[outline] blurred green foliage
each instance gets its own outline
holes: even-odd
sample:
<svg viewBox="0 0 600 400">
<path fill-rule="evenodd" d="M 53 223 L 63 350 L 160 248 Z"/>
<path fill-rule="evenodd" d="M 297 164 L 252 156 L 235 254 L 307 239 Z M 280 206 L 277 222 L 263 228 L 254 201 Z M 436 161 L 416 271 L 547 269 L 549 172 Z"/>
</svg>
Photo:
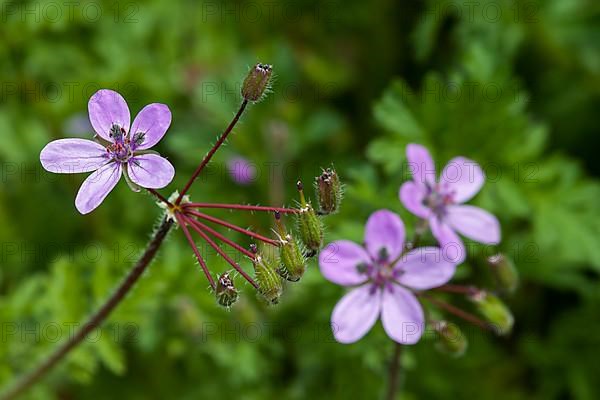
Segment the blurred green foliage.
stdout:
<svg viewBox="0 0 600 400">
<path fill-rule="evenodd" d="M 347 187 L 341 213 L 327 219 L 327 241 L 344 238 L 360 241 L 366 216 L 380 207 L 398 211 L 409 226 L 416 220 L 400 206 L 396 192 L 407 175 L 403 167 L 405 144 L 416 141 L 430 147 L 439 167 L 456 154 L 477 160 L 487 170 L 488 183 L 474 202 L 498 215 L 504 229 L 501 249 L 514 259 L 523 284 L 508 301 L 517 321 L 512 336 L 503 340 L 461 324 L 471 342 L 465 356 L 457 360 L 438 353 L 428 338 L 404 351 L 403 399 L 477 398 L 482 399 L 598 399 L 600 390 L 596 377 L 600 346 L 600 246 L 600 169 L 597 159 L 600 99 L 600 3 L 594 0 L 364 1 L 325 2 L 215 1 L 77 2 L 75 6 L 51 1 L 0 2 L 0 76 L 0 159 L 2 184 L 0 198 L 0 386 L 31 367 L 103 301 L 140 253 L 160 213 L 151 197 L 132 193 L 122 182 L 99 209 L 85 218 L 75 211 L 74 196 L 84 176 L 55 176 L 40 169 L 38 153 L 49 140 L 72 136 L 90 137 L 85 123 L 87 98 L 99 87 L 118 89 L 129 102 L 133 115 L 147 103 L 166 102 L 173 112 L 173 125 L 158 149 L 177 166 L 177 178 L 168 190 L 179 188 L 236 110 L 240 82 L 249 66 L 258 61 L 272 63 L 277 76 L 270 97 L 250 110 L 208 172 L 192 189 L 193 200 L 269 204 L 293 204 L 297 178 L 309 182 L 333 161 Z M 289 285 L 279 307 L 266 307 L 245 287 L 242 300 L 229 312 L 217 307 L 181 233 L 172 233 L 155 263 L 98 334 L 83 345 L 24 398 L 148 399 L 237 398 L 375 398 L 381 394 L 392 346 L 379 326 L 357 344 L 346 346 L 333 342 L 328 324 L 331 310 L 344 290 L 323 280 L 314 261 L 300 284 Z M 248 187 L 234 184 L 224 168 L 228 158 L 238 153 L 255 162 L 260 174 Z M 457 278 L 492 285 L 483 261 L 489 249 L 473 246 L 473 256 L 460 268 Z M 272 221 L 262 214 L 223 214 L 236 223 L 268 232 Z M 227 266 L 211 252 L 207 260 L 216 270 Z M 247 239 L 229 231 L 228 236 L 248 245 Z"/>
</svg>

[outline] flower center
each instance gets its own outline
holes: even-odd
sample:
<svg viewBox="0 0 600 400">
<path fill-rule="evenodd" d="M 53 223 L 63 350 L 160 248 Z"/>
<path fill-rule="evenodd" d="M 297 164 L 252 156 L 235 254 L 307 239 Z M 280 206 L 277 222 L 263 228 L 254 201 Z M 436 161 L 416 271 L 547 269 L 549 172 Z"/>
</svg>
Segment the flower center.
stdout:
<svg viewBox="0 0 600 400">
<path fill-rule="evenodd" d="M 130 140 L 125 129 L 115 124 L 111 128 L 109 135 L 113 140 L 114 142 L 106 147 L 107 152 L 112 159 L 118 162 L 125 163 L 133 156 L 133 151 Z"/>
<path fill-rule="evenodd" d="M 437 183 L 433 185 L 427 185 L 428 194 L 425 196 L 424 203 L 427 207 L 433 211 L 436 216 L 441 217 L 445 215 L 447 206 L 454 204 L 454 194 L 444 189 L 440 184 Z"/>
<path fill-rule="evenodd" d="M 394 281 L 397 276 L 398 272 L 394 270 L 392 262 L 389 259 L 389 254 L 386 248 L 381 248 L 378 254 L 378 258 L 372 261 L 370 264 L 364 263 L 357 265 L 357 269 L 359 273 L 367 275 L 374 288 L 384 288 Z"/>
</svg>

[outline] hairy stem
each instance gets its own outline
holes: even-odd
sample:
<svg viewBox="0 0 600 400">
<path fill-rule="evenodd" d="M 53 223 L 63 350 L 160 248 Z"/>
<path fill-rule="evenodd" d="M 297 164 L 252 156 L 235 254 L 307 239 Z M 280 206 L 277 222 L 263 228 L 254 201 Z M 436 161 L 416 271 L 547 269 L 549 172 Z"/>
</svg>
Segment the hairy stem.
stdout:
<svg viewBox="0 0 600 400">
<path fill-rule="evenodd" d="M 186 220 L 193 229 L 197 231 L 199 229 L 209 233 L 216 238 L 253 260 L 256 258 L 256 255 L 251 252 L 208 226 L 195 219 L 191 217 L 186 216 Z"/>
<path fill-rule="evenodd" d="M 278 212 L 282 213 L 295 214 L 299 212 L 299 210 L 293 209 L 276 207 L 256 206 L 248 205 L 230 204 L 208 203 L 187 203 L 182 206 L 185 208 L 213 208 L 235 210 L 259 211 L 268 212 Z"/>
<path fill-rule="evenodd" d="M 186 225 L 185 217 L 183 214 L 175 213 L 176 218 L 179 226 L 180 226 L 194 253 L 212 289 L 214 290 L 216 289 L 216 285 L 212 276 L 192 237 L 190 232 Z"/>
<path fill-rule="evenodd" d="M 124 298 L 141 276 L 155 256 L 172 226 L 172 222 L 165 218 L 157 229 L 142 256 L 125 277 L 115 291 L 107 300 L 71 338 L 60 346 L 44 360 L 34 369 L 20 378 L 13 386 L 8 388 L 4 393 L 0 394 L 0 400 L 10 400 L 15 398 L 24 392 L 41 379 L 44 375 L 64 358 L 94 330 L 102 324 L 102 323 Z"/>
<path fill-rule="evenodd" d="M 172 208 L 173 206 L 167 199 L 154 189 L 147 188 L 147 191 L 156 197 L 168 206 Z"/>
<path fill-rule="evenodd" d="M 226 227 L 233 230 L 269 244 L 275 246 L 279 246 L 279 242 L 275 240 L 268 238 L 264 236 L 238 226 L 209 215 L 190 210 L 186 210 L 187 215 L 192 215 L 201 219 L 209 221 Z"/>
<path fill-rule="evenodd" d="M 218 139 L 217 141 L 205 156 L 200 164 L 190 178 L 183 189 L 180 193 L 175 203 L 176 205 L 180 204 L 184 196 L 187 192 L 195 180 L 209 162 L 213 156 L 220 147 L 225 141 L 228 136 L 231 132 L 239 120 L 245 109 L 248 104 L 248 100 L 244 100 L 241 104 L 240 107 L 235 116 L 228 126 Z"/>
<path fill-rule="evenodd" d="M 239 273 L 255 288 L 258 289 L 258 284 L 232 259 L 212 240 L 208 236 L 201 228 L 195 225 L 191 218 L 183 216 L 185 222 L 189 223 L 190 227 L 191 227 L 222 257 Z M 254 256 L 250 253 L 249 253 L 253 260 Z"/>
</svg>

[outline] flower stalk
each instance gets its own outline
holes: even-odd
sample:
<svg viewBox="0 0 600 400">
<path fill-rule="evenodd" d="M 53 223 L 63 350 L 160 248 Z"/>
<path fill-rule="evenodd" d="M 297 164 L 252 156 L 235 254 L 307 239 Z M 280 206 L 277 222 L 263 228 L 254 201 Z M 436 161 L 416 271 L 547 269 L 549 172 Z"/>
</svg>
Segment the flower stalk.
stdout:
<svg viewBox="0 0 600 400">
<path fill-rule="evenodd" d="M 173 222 L 164 218 L 150 241 L 143 254 L 138 261 L 107 300 L 69 340 L 60 346 L 35 368 L 24 376 L 0 395 L 0 400 L 11 400 L 16 398 L 23 393 L 39 380 L 50 370 L 56 365 L 72 350 L 78 345 L 93 331 L 100 326 L 123 299 L 139 279 L 155 257 L 165 238 L 173 226 Z"/>
<path fill-rule="evenodd" d="M 264 236 L 249 230 L 212 216 L 206 214 L 191 210 L 186 210 L 186 214 L 221 225 L 228 228 L 243 234 L 256 239 L 273 246 L 279 246 L 279 242 L 273 239 L 268 238 Z"/>
<path fill-rule="evenodd" d="M 225 130 L 218 139 L 217 141 L 205 156 L 186 184 L 175 202 L 176 205 L 180 205 L 183 198 L 199 175 L 209 162 L 217 151 L 225 141 L 237 123 L 244 112 L 248 104 L 248 100 L 244 99 L 241 104 L 236 114 L 233 119 Z"/>
<path fill-rule="evenodd" d="M 283 208 L 277 207 L 256 206 L 248 205 L 231 204 L 211 203 L 188 203 L 183 205 L 184 208 L 213 209 L 241 210 L 251 211 L 268 212 L 278 212 L 284 214 L 295 214 L 300 213 L 298 209 Z"/>
<path fill-rule="evenodd" d="M 218 244 L 217 244 L 211 239 L 208 236 L 204 231 L 193 223 L 191 219 L 185 216 L 180 216 L 182 223 L 187 224 L 193 229 L 223 258 L 237 271 L 253 286 L 258 290 L 258 286 L 254 280 L 250 276 L 245 273 L 243 269 L 222 250 Z M 254 260 L 253 254 L 249 253 L 252 260 Z M 234 242 L 226 241 L 230 244 Z M 244 255 L 246 250 L 244 248 Z"/>
</svg>

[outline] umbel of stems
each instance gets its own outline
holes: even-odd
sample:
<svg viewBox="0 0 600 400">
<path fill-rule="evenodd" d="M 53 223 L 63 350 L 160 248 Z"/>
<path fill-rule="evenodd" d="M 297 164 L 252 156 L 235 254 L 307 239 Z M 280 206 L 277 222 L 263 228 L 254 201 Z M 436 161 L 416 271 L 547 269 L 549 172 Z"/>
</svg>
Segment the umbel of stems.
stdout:
<svg viewBox="0 0 600 400">
<path fill-rule="evenodd" d="M 313 213 L 311 204 L 305 201 L 302 193 L 301 208 L 270 207 L 236 204 L 196 203 L 190 202 L 187 195 L 196 180 L 231 133 L 250 103 L 260 100 L 268 88 L 271 74 L 271 65 L 257 64 L 251 70 L 243 84 L 242 93 L 243 100 L 235 116 L 202 160 L 180 192 L 172 198 L 167 198 L 155 190 L 148 189 L 166 211 L 163 220 L 154 233 L 143 254 L 105 302 L 77 332 L 53 351 L 34 368 L 0 393 L 0 400 L 7 400 L 16 398 L 37 382 L 81 343 L 87 335 L 100 326 L 131 290 L 155 257 L 171 228 L 178 225 L 190 246 L 219 304 L 229 308 L 237 298 L 238 292 L 228 270 L 216 278 L 195 243 L 194 234 L 216 251 L 231 267 L 240 276 L 270 303 L 276 303 L 281 292 L 283 279 L 298 281 L 298 271 L 304 271 L 305 253 L 314 254 L 315 235 L 319 235 L 319 243 L 322 243 L 321 215 L 316 222 L 312 220 Z M 275 237 L 269 237 L 207 214 L 210 209 L 224 209 L 241 212 L 261 212 L 273 214 L 276 220 Z M 294 235 L 287 232 L 281 221 L 282 214 L 295 217 L 297 226 L 312 224 L 312 237 L 300 233 L 298 241 Z M 253 244 L 250 249 L 246 249 L 228 238 L 217 230 L 217 226 L 238 232 L 261 244 L 260 248 Z M 218 242 L 238 252 L 245 258 L 249 259 L 254 268 L 254 274 L 249 273 L 221 248 Z M 307 241 L 311 245 L 309 250 L 300 247 Z M 331 207 L 329 213 L 326 209 L 323 216 L 332 212 Z"/>
</svg>

